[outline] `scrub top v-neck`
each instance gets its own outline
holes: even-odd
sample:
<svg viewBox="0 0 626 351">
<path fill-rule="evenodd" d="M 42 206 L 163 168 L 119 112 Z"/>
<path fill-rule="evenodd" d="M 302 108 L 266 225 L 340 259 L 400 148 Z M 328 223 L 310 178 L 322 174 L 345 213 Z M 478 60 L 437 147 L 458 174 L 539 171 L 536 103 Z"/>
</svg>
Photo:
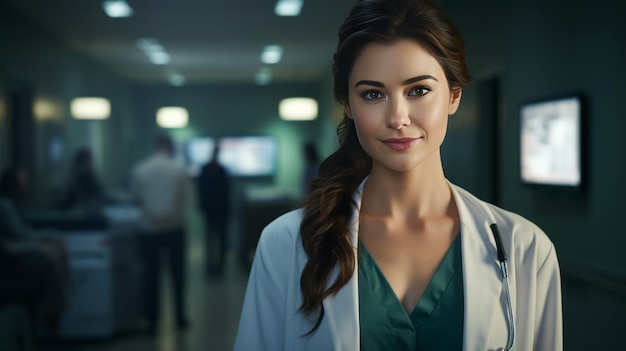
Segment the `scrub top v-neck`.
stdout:
<svg viewBox="0 0 626 351">
<path fill-rule="evenodd" d="M 445 350 L 461 350 L 463 339 L 464 305 L 463 282 L 461 248 L 461 235 L 458 235 L 446 254 L 413 311 L 408 314 L 374 260 L 364 245 L 360 243 L 360 253 L 358 273 L 360 330 L 362 351 L 396 350 L 400 351 Z"/>
</svg>

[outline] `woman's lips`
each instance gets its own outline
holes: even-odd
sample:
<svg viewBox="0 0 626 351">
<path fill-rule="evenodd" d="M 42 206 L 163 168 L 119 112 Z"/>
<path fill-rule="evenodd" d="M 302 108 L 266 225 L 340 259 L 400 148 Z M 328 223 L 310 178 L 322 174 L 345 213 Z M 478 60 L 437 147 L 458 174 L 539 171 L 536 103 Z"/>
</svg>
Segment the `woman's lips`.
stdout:
<svg viewBox="0 0 626 351">
<path fill-rule="evenodd" d="M 408 149 L 415 145 L 420 138 L 389 138 L 391 139 L 386 139 L 382 141 L 385 145 L 394 150 L 399 151 L 403 151 Z"/>
</svg>

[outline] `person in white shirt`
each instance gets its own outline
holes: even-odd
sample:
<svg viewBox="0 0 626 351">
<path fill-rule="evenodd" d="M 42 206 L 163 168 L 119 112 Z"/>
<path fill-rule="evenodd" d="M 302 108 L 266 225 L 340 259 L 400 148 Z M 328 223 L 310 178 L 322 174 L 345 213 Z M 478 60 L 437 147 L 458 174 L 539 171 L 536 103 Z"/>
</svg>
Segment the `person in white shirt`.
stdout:
<svg viewBox="0 0 626 351">
<path fill-rule="evenodd" d="M 191 181 L 184 167 L 174 160 L 174 149 L 172 140 L 168 136 L 160 135 L 155 140 L 155 153 L 139 163 L 133 171 L 132 186 L 131 191 L 135 200 L 142 210 L 142 233 L 140 241 L 145 268 L 144 276 L 145 300 L 146 313 L 149 323 L 149 332 L 154 334 L 159 317 L 159 279 L 161 271 L 161 251 L 167 250 L 172 276 L 176 313 L 176 323 L 179 328 L 186 328 L 188 324 L 185 308 L 185 256 L 186 238 L 185 211 L 191 196 Z"/>
</svg>

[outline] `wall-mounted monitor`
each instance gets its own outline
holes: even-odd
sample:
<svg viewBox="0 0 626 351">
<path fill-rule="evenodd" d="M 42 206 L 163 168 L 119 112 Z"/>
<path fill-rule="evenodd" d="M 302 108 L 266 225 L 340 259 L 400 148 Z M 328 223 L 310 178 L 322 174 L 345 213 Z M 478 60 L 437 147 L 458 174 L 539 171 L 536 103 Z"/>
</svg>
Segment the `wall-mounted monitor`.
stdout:
<svg viewBox="0 0 626 351">
<path fill-rule="evenodd" d="M 178 150 L 183 154 L 180 155 L 187 166 L 191 175 L 196 176 L 199 174 L 201 167 L 212 159 L 215 143 L 219 142 L 220 148 L 219 161 L 226 169 L 229 175 L 237 177 L 265 177 L 272 176 L 276 173 L 278 147 L 276 139 L 271 136 L 241 136 L 237 137 L 223 137 L 219 138 L 207 137 L 203 137 L 193 138 L 182 143 L 182 147 Z"/>
<path fill-rule="evenodd" d="M 521 133 L 520 145 L 521 179 L 524 183 L 551 186 L 579 187 L 583 181 L 582 136 L 583 111 L 582 100 L 578 94 L 559 98 L 535 101 L 522 104 L 520 111 Z"/>
</svg>

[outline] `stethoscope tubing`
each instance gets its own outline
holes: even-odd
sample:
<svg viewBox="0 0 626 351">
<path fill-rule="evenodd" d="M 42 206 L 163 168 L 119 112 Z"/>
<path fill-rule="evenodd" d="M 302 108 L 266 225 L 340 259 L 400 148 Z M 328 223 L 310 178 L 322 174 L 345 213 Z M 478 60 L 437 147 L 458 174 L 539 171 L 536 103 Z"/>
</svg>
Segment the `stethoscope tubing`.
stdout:
<svg viewBox="0 0 626 351">
<path fill-rule="evenodd" d="M 501 235 L 493 217 L 494 216 L 490 216 L 493 223 L 490 226 L 496 245 L 497 257 L 502 275 L 502 278 L 507 302 L 506 305 L 507 330 L 508 328 L 506 348 L 499 348 L 498 351 L 509 351 L 513 349 L 515 338 L 515 324 L 512 305 L 512 299 L 510 289 L 509 276 L 506 251 L 504 247 Z M 488 214 L 491 214 L 490 210 Z"/>
<path fill-rule="evenodd" d="M 509 281 L 508 270 L 506 261 L 501 261 L 500 266 L 503 276 L 505 293 L 507 298 L 507 318 L 508 330 L 507 343 L 504 351 L 508 351 L 512 350 L 515 340 L 515 322 L 513 316 L 512 301 Z"/>
</svg>

